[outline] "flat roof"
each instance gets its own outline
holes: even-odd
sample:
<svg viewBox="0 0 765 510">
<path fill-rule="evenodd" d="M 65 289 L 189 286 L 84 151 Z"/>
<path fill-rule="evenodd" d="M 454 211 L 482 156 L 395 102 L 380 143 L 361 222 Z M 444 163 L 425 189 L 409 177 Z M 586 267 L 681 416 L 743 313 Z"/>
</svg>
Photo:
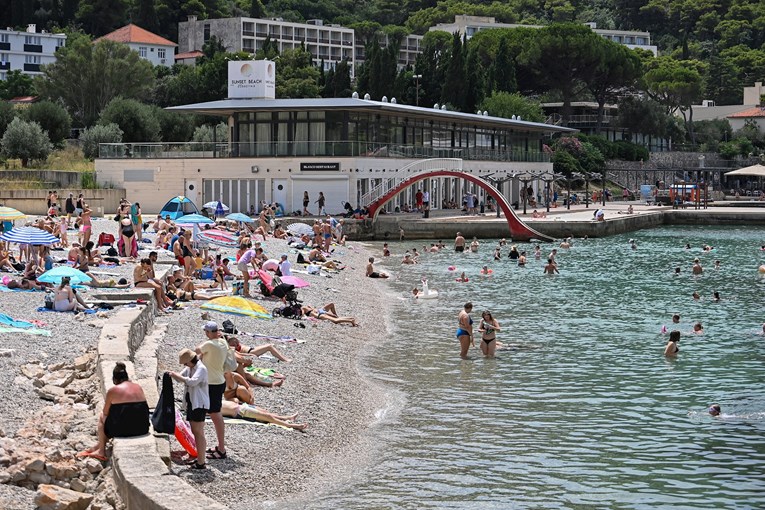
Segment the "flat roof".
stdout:
<svg viewBox="0 0 765 510">
<path fill-rule="evenodd" d="M 377 101 L 351 98 L 312 98 L 308 99 L 228 99 L 166 108 L 167 110 L 185 113 L 198 113 L 210 115 L 230 115 L 241 112 L 276 111 L 321 111 L 344 110 L 385 112 L 435 120 L 470 122 L 486 127 L 514 128 L 538 132 L 577 132 L 575 129 L 547 124 L 460 112 Z"/>
</svg>

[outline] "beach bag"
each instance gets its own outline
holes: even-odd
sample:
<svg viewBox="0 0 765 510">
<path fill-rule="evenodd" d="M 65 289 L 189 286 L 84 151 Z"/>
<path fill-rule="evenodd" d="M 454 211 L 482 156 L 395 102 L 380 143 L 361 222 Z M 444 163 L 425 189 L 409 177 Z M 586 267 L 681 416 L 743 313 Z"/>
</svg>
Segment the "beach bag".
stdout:
<svg viewBox="0 0 765 510">
<path fill-rule="evenodd" d="M 298 253 L 296 262 L 299 264 L 303 264 L 307 263 L 302 253 Z"/>
<path fill-rule="evenodd" d="M 239 332 L 232 321 L 227 319 L 222 324 L 223 332 L 227 334 L 236 334 Z"/>
<path fill-rule="evenodd" d="M 243 295 L 244 287 L 244 282 L 240 281 L 234 281 L 232 285 L 232 295 L 239 296 Z"/>
<path fill-rule="evenodd" d="M 238 366 L 234 349 L 230 348 L 227 351 L 226 360 L 225 358 L 223 369 L 224 367 L 224 372 L 231 372 L 236 370 Z"/>
<path fill-rule="evenodd" d="M 52 293 L 46 293 L 44 297 L 44 305 L 46 309 L 54 310 L 54 297 Z"/>
<path fill-rule="evenodd" d="M 289 292 L 293 291 L 295 287 L 294 285 L 282 283 L 273 288 L 270 294 L 281 299 L 286 297 Z"/>
<path fill-rule="evenodd" d="M 163 376 L 161 392 L 155 409 L 151 417 L 151 423 L 155 432 L 169 434 L 175 434 L 175 414 L 173 384 L 169 373 L 165 372 Z"/>
<path fill-rule="evenodd" d="M 315 265 L 308 265 L 306 269 L 308 274 L 320 274 L 321 266 Z"/>
</svg>

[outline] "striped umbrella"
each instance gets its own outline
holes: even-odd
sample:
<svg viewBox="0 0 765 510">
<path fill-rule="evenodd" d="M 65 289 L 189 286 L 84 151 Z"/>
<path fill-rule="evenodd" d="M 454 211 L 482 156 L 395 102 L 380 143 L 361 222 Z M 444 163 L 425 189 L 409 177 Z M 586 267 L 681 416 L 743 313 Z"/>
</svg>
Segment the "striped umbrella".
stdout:
<svg viewBox="0 0 765 510">
<path fill-rule="evenodd" d="M 0 235 L 0 240 L 12 243 L 34 245 L 50 245 L 58 243 L 59 239 L 51 234 L 41 229 L 34 227 L 14 227 L 13 229 Z"/>
<path fill-rule="evenodd" d="M 22 219 L 26 218 L 26 215 L 19 211 L 13 208 L 9 207 L 0 207 L 0 221 L 14 221 L 18 219 Z"/>
</svg>

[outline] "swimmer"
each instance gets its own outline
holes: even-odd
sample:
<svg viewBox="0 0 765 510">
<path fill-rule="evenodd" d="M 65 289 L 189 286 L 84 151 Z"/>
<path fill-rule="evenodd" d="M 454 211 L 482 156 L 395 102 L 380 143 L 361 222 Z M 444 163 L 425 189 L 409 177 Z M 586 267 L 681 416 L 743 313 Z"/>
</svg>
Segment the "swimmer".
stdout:
<svg viewBox="0 0 765 510">
<path fill-rule="evenodd" d="M 404 258 L 401 263 L 402 264 L 410 265 L 412 264 L 416 264 L 416 261 L 414 260 L 409 252 L 407 252 L 404 256 Z"/>
<path fill-rule="evenodd" d="M 493 259 L 496 261 L 501 259 L 501 250 L 500 246 L 497 246 L 494 251 Z"/>
<path fill-rule="evenodd" d="M 690 250 L 691 249 L 691 245 L 688 243 L 686 243 L 685 248 L 686 250 Z"/>
<path fill-rule="evenodd" d="M 474 237 L 471 243 L 470 247 L 470 251 L 474 253 L 478 251 L 480 245 L 476 237 Z"/>
<path fill-rule="evenodd" d="M 499 242 L 499 246 L 505 246 L 507 243 L 506 239 L 504 238 L 502 238 Z M 763 245 L 763 251 L 765 251 L 765 245 Z"/>
<path fill-rule="evenodd" d="M 698 258 L 697 257 L 694 261 L 692 268 L 692 274 L 695 275 L 700 275 L 703 273 L 703 269 Z"/>
<path fill-rule="evenodd" d="M 561 249 L 569 249 L 571 246 L 567 239 L 558 244 Z"/>
<path fill-rule="evenodd" d="M 668 357 L 672 357 L 676 356 L 679 351 L 677 344 L 680 340 L 680 330 L 673 330 L 670 334 L 669 339 L 664 351 L 664 356 Z"/>
<path fill-rule="evenodd" d="M 713 294 L 713 300 L 714 302 L 718 302 L 722 300 L 718 291 L 714 291 Z"/>
<path fill-rule="evenodd" d="M 676 267 L 674 271 L 675 276 L 679 276 L 681 273 L 681 269 L 680 267 Z"/>
<path fill-rule="evenodd" d="M 484 265 L 481 270 L 480 273 L 482 275 L 489 275 L 493 274 L 493 270 L 487 267 L 489 266 L 485 265 Z"/>
<path fill-rule="evenodd" d="M 391 254 L 390 249 L 389 251 L 388 243 L 384 243 L 383 248 L 383 256 L 385 257 L 389 257 Z"/>
<path fill-rule="evenodd" d="M 428 250 L 432 253 L 436 253 L 439 251 L 439 247 L 434 243 L 432 243 L 430 249 Z"/>
<path fill-rule="evenodd" d="M 714 268 L 715 270 L 719 270 L 721 266 L 721 264 L 720 260 L 715 260 L 714 264 Z"/>
<path fill-rule="evenodd" d="M 633 239 L 631 242 L 631 248 L 632 250 L 636 250 L 637 249 L 637 245 L 635 241 Z"/>
<path fill-rule="evenodd" d="M 490 311 L 487 310 L 482 313 L 482 318 L 479 325 L 478 331 L 481 332 L 482 339 L 480 348 L 485 357 L 494 357 L 497 345 L 496 336 L 496 332 L 500 331 L 500 327 L 497 320 L 494 319 Z"/>
<path fill-rule="evenodd" d="M 412 290 L 412 295 L 414 299 L 418 298 L 421 293 L 417 287 L 414 287 Z"/>
<path fill-rule="evenodd" d="M 544 268 L 544 273 L 542 274 L 560 274 L 556 264 L 555 264 L 553 259 L 548 257 L 548 261 Z"/>
<path fill-rule="evenodd" d="M 527 261 L 526 252 L 527 251 L 521 251 L 517 264 L 520 267 L 525 267 Z"/>
<path fill-rule="evenodd" d="M 700 300 L 700 296 L 698 292 L 696 291 L 694 291 L 692 295 L 692 297 L 695 301 L 699 301 Z"/>
<path fill-rule="evenodd" d="M 720 405 L 715 403 L 715 404 L 710 405 L 709 409 L 708 407 L 708 412 L 711 416 L 716 417 L 720 416 L 721 414 L 721 407 Z"/>
<path fill-rule="evenodd" d="M 701 323 L 699 322 L 697 322 L 693 327 L 693 333 L 699 335 L 704 333 L 703 327 Z"/>
<path fill-rule="evenodd" d="M 541 249 L 539 245 L 536 245 L 534 248 L 534 257 L 536 260 L 540 260 L 541 258 Z"/>
<path fill-rule="evenodd" d="M 466 276 L 465 272 L 462 272 L 460 277 L 456 279 L 456 281 L 461 282 L 468 282 L 469 280 L 470 279 Z"/>
<path fill-rule="evenodd" d="M 458 316 L 458 326 L 456 335 L 460 343 L 460 357 L 463 359 L 467 359 L 467 354 L 471 345 L 475 347 L 475 344 L 473 338 L 473 321 L 470 316 L 473 306 L 471 302 L 466 302 L 463 309 Z"/>
</svg>

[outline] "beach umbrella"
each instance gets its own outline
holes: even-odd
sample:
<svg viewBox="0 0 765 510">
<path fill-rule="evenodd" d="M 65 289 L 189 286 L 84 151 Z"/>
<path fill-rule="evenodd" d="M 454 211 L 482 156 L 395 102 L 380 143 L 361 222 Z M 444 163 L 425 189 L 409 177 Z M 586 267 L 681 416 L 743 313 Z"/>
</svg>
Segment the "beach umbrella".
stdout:
<svg viewBox="0 0 765 510">
<path fill-rule="evenodd" d="M 37 280 L 41 282 L 55 284 L 60 284 L 63 277 L 69 277 L 72 284 L 79 284 L 90 281 L 93 279 L 85 273 L 69 266 L 59 266 L 47 271 L 38 277 Z"/>
<path fill-rule="evenodd" d="M 46 231 L 35 227 L 14 227 L 13 229 L 0 235 L 0 240 L 12 243 L 34 245 L 50 245 L 58 243 L 59 239 Z"/>
<path fill-rule="evenodd" d="M 281 276 L 281 281 L 286 284 L 293 285 L 297 288 L 302 288 L 310 286 L 310 283 L 297 277 L 293 276 Z"/>
<path fill-rule="evenodd" d="M 219 201 L 211 201 L 204 204 L 203 208 L 215 211 L 216 214 L 219 214 L 219 208 L 223 212 L 229 211 L 229 207 L 221 202 Z"/>
<path fill-rule="evenodd" d="M 261 319 L 273 319 L 272 315 L 264 308 L 256 303 L 241 297 L 235 296 L 223 296 L 206 302 L 201 308 L 230 314 L 246 316 Z"/>
<path fill-rule="evenodd" d="M 183 225 L 206 224 L 211 224 L 215 223 L 213 220 L 205 216 L 198 214 L 189 214 L 181 217 L 175 220 L 176 224 Z"/>
<path fill-rule="evenodd" d="M 726 176 L 748 176 L 765 177 L 765 165 L 759 164 L 749 166 L 725 173 Z"/>
<path fill-rule="evenodd" d="M 298 222 L 290 224 L 287 228 L 287 231 L 295 235 L 313 235 L 313 229 L 310 225 L 303 223 Z"/>
<path fill-rule="evenodd" d="M 256 220 L 242 213 L 233 213 L 226 216 L 227 221 L 228 220 L 246 223 L 254 223 Z"/>
<path fill-rule="evenodd" d="M 22 219 L 26 218 L 26 215 L 19 211 L 13 208 L 9 207 L 0 207 L 0 221 L 14 221 L 18 219 Z"/>
</svg>

